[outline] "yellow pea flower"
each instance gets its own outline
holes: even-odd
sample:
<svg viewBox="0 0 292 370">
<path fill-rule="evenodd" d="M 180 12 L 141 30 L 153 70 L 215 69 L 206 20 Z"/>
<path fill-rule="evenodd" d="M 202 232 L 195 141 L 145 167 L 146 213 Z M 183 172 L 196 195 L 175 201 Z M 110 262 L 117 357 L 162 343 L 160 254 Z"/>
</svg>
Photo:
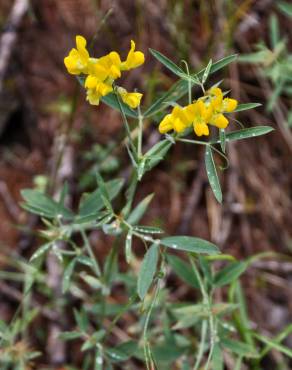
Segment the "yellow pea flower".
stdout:
<svg viewBox="0 0 292 370">
<path fill-rule="evenodd" d="M 113 91 L 113 90 L 112 86 L 103 82 L 99 81 L 96 77 L 92 76 L 88 76 L 85 83 L 85 87 L 87 88 L 87 99 L 91 105 L 99 105 L 99 102 L 100 98 L 108 94 Z"/>
<path fill-rule="evenodd" d="M 126 59 L 127 60 L 123 62 L 121 66 L 122 68 L 122 70 L 129 70 L 138 67 L 144 63 L 145 59 L 144 55 L 143 53 L 139 51 L 135 51 L 135 43 L 132 39 L 131 42 L 131 46 L 130 50 Z"/>
<path fill-rule="evenodd" d="M 166 115 L 159 125 L 159 132 L 163 134 L 173 130 L 179 133 L 183 132 L 189 125 L 190 124 L 188 118 L 186 114 L 185 108 L 183 108 L 179 106 L 175 106 L 172 111 L 171 114 Z"/>
<path fill-rule="evenodd" d="M 121 77 L 121 61 L 120 57 L 118 53 L 113 51 L 109 53 L 109 54 L 98 59 L 98 65 L 99 65 L 105 69 L 108 73 L 108 77 L 112 77 L 110 78 L 115 79 Z"/>
<path fill-rule="evenodd" d="M 122 101 L 129 106 L 134 109 L 138 107 L 140 104 L 141 99 L 143 95 L 143 94 L 135 92 L 128 93 L 127 90 L 121 87 L 118 87 L 117 92 L 118 90 L 118 93 L 121 97 Z"/>
<path fill-rule="evenodd" d="M 235 110 L 238 104 L 237 100 L 229 98 L 223 98 L 223 94 L 221 89 L 217 87 L 210 89 L 209 94 L 211 98 L 210 106 L 211 105 L 213 112 L 213 113 L 209 123 L 219 128 L 223 129 L 227 127 L 229 123 L 228 119 L 225 117 L 223 113 L 229 113 Z"/>
<path fill-rule="evenodd" d="M 70 51 L 68 56 L 64 58 L 64 63 L 67 69 L 70 74 L 78 75 L 82 74 L 87 75 L 85 81 L 84 85 L 87 91 L 87 96 L 86 98 L 90 104 L 97 105 L 99 104 L 101 98 L 113 91 L 113 84 L 116 79 L 121 77 L 121 71 L 135 68 L 144 63 L 144 54 L 139 51 L 135 51 L 135 42 L 131 40 L 131 47 L 127 57 L 126 61 L 122 62 L 119 54 L 115 50 L 106 55 L 99 58 L 91 58 L 86 48 L 87 42 L 85 38 L 77 34 L 76 39 L 76 48 L 74 48 Z M 140 104 L 142 94 L 138 93 L 129 93 L 124 89 L 121 88 L 120 93 L 122 100 L 132 108 L 137 108 Z"/>
<path fill-rule="evenodd" d="M 160 123 L 159 126 L 159 132 L 162 134 L 164 134 L 172 130 L 173 130 L 172 116 L 171 114 L 167 114 Z"/>
<path fill-rule="evenodd" d="M 191 104 L 186 107 L 186 114 L 189 120 L 193 125 L 194 130 L 197 136 L 201 136 L 203 135 L 208 136 L 209 134 L 209 129 L 207 125 L 212 115 L 212 109 L 210 105 L 208 105 L 201 100 L 198 100 Z"/>
<path fill-rule="evenodd" d="M 76 39 L 76 48 L 73 48 L 70 52 L 68 56 L 64 58 L 64 63 L 69 73 L 74 75 L 78 75 L 82 73 L 86 74 L 88 72 L 89 54 L 86 48 L 87 43 L 85 38 L 77 34 Z"/>
</svg>

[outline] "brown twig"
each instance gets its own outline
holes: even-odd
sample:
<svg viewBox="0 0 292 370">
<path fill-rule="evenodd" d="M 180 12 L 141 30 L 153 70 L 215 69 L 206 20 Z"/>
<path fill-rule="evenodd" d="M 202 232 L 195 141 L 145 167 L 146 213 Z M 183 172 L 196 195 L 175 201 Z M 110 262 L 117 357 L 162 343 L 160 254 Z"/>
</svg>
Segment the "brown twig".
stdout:
<svg viewBox="0 0 292 370">
<path fill-rule="evenodd" d="M 0 39 L 0 92 L 2 91 L 4 78 L 8 65 L 13 48 L 14 44 L 16 43 L 17 37 L 17 31 L 23 17 L 27 11 L 29 6 L 29 0 L 15 0 L 14 4 L 4 30 Z"/>
</svg>

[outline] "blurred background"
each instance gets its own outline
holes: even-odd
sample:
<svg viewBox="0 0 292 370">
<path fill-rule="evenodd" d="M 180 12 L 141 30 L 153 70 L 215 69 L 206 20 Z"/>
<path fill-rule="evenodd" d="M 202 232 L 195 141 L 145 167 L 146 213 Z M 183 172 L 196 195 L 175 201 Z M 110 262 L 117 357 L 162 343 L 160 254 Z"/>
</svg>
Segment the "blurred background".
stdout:
<svg viewBox="0 0 292 370">
<path fill-rule="evenodd" d="M 120 1 L 98 0 L 0 0 L 0 21 L 2 29 L 0 47 L 0 261 L 2 270 L 13 269 L 13 258 L 28 258 L 41 242 L 35 233 L 41 224 L 37 218 L 24 212 L 19 205 L 21 189 L 31 187 L 45 189 L 50 178 L 55 188 L 66 179 L 69 183 L 72 207 L 78 202 L 81 192 L 91 190 L 95 187 L 94 170 L 97 164 L 105 177 L 126 176 L 130 164 L 124 145 L 117 146 L 124 134 L 120 114 L 103 105 L 96 107 L 87 105 L 84 92 L 73 77 L 67 74 L 62 60 L 75 44 L 75 35 L 80 34 L 92 42 L 92 53 L 97 57 L 116 49 L 125 59 L 132 39 L 136 41 L 137 49 L 145 52 L 146 64 L 124 76 L 123 86 L 130 90 L 137 89 L 144 93 L 143 106 L 147 106 L 172 85 L 176 78 L 150 55 L 148 47 L 158 50 L 179 64 L 182 59 L 187 60 L 193 73 L 206 65 L 211 57 L 213 61 L 238 52 L 239 60 L 211 77 L 210 85 L 224 78 L 223 88 L 242 103 L 259 102 L 262 107 L 237 114 L 236 118 L 246 126 L 271 125 L 276 130 L 266 136 L 228 145 L 230 167 L 220 175 L 225 199 L 222 207 L 217 203 L 209 188 L 204 168 L 203 151 L 199 147 L 180 144 L 173 147 L 166 160 L 145 177 L 137 196 L 137 201 L 153 191 L 155 197 L 145 220 L 161 226 L 170 234 L 185 234 L 205 238 L 219 245 L 222 251 L 243 259 L 261 252 L 272 251 L 280 254 L 276 261 L 258 261 L 256 267 L 248 271 L 243 279 L 251 316 L 256 325 L 274 334 L 291 321 L 292 299 L 291 183 L 292 119 L 291 97 L 292 93 L 291 5 L 288 1 L 254 0 L 174 0 Z M 10 320 L 21 297 L 16 282 L 0 278 L 0 318 Z M 161 139 L 157 130 L 158 119 L 146 122 L 144 149 Z M 99 257 L 107 254 L 107 239 L 98 232 L 92 232 L 91 241 Z M 64 169 L 57 167 L 61 155 L 66 156 Z"/>
</svg>

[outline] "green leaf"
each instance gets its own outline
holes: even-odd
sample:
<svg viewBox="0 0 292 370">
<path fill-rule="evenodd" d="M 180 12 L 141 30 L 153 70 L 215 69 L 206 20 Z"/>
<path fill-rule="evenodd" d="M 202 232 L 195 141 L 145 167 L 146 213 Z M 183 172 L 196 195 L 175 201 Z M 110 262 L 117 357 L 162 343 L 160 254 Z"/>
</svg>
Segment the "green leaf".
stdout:
<svg viewBox="0 0 292 370">
<path fill-rule="evenodd" d="M 277 1 L 277 5 L 280 10 L 286 15 L 290 17 L 292 17 L 292 4 L 285 1 Z"/>
<path fill-rule="evenodd" d="M 59 336 L 60 339 L 65 340 L 72 340 L 82 337 L 83 334 L 81 332 L 75 331 L 71 331 L 67 332 L 62 332 Z"/>
<path fill-rule="evenodd" d="M 219 132 L 220 145 L 223 153 L 225 153 L 226 145 L 226 136 L 225 129 L 220 129 Z"/>
<path fill-rule="evenodd" d="M 52 247 L 53 247 L 54 244 L 50 242 L 48 243 L 47 243 L 38 248 L 33 254 L 30 259 L 30 263 L 31 262 L 39 257 L 45 253 Z"/>
<path fill-rule="evenodd" d="M 272 127 L 268 126 L 256 126 L 258 127 L 247 128 L 240 130 L 234 131 L 226 134 L 226 142 L 240 140 L 259 136 L 264 135 L 273 131 L 274 130 Z M 211 142 L 212 144 L 221 142 L 217 140 L 218 141 L 213 141 Z"/>
<path fill-rule="evenodd" d="M 172 237 L 168 237 L 161 239 L 160 243 L 164 246 L 177 250 L 181 250 L 189 252 L 198 253 L 209 254 L 211 255 L 220 253 L 219 249 L 213 244 L 205 240 L 199 238 L 187 236 L 174 236 Z"/>
<path fill-rule="evenodd" d="M 101 198 L 103 202 L 105 207 L 112 213 L 113 213 L 112 205 L 111 204 L 111 200 L 105 183 L 99 171 L 96 171 L 96 177 L 97 181 L 100 191 Z"/>
<path fill-rule="evenodd" d="M 258 356 L 254 348 L 250 345 L 236 340 L 224 338 L 221 338 L 220 343 L 226 348 L 232 352 L 239 355 L 239 356 L 248 357 L 254 358 Z"/>
<path fill-rule="evenodd" d="M 162 160 L 163 160 L 165 156 L 173 144 L 173 143 L 169 142 L 171 141 L 166 139 L 157 143 L 145 154 L 144 159 L 145 157 L 146 168 L 148 171 L 152 169 L 155 166 Z"/>
<path fill-rule="evenodd" d="M 260 335 L 256 333 L 253 333 L 253 336 L 260 341 L 268 345 L 275 350 L 276 350 L 282 353 L 291 358 L 292 358 L 292 350 L 265 336 Z"/>
<path fill-rule="evenodd" d="M 278 17 L 274 14 L 272 14 L 269 19 L 270 37 L 272 48 L 275 49 L 280 40 L 279 24 Z"/>
<path fill-rule="evenodd" d="M 112 349 L 107 349 L 106 352 L 112 361 L 117 362 L 122 362 L 128 360 L 130 356 L 128 354 L 121 350 L 117 348 L 110 348 Z"/>
<path fill-rule="evenodd" d="M 79 208 L 79 213 L 78 217 L 87 217 L 93 215 L 98 215 L 98 213 L 104 206 L 104 202 L 103 204 L 101 191 L 99 188 L 92 193 L 87 195 L 81 202 Z M 116 179 L 106 182 L 105 184 L 107 191 L 108 196 L 110 200 L 113 200 L 120 192 L 122 188 L 124 183 L 124 179 L 118 178 L 120 179 Z"/>
<path fill-rule="evenodd" d="M 235 110 L 233 111 L 235 112 L 239 112 L 251 109 L 253 109 L 262 105 L 263 104 L 257 103 L 245 103 L 243 104 L 239 104 Z"/>
<path fill-rule="evenodd" d="M 214 161 L 213 156 L 212 149 L 208 146 L 206 146 L 205 155 L 205 165 L 208 178 L 211 188 L 215 196 L 215 197 L 219 203 L 222 203 L 222 193 L 221 188 Z"/>
<path fill-rule="evenodd" d="M 212 65 L 212 60 L 211 58 L 203 74 L 202 81 L 203 85 L 205 83 L 209 75 Z"/>
<path fill-rule="evenodd" d="M 185 282 L 191 286 L 196 288 L 200 287 L 197 279 L 190 265 L 177 256 L 172 255 L 168 254 L 167 256 L 167 260 L 173 271 Z"/>
<path fill-rule="evenodd" d="M 149 48 L 150 53 L 162 64 L 168 68 L 171 71 L 178 76 L 182 78 L 188 78 L 188 75 L 178 66 L 168 58 L 161 53 L 153 49 Z"/>
<path fill-rule="evenodd" d="M 153 279 L 156 272 L 158 259 L 158 246 L 154 243 L 148 250 L 146 253 L 142 262 L 138 278 L 137 291 L 139 296 L 141 300 L 143 300 L 148 291 Z"/>
<path fill-rule="evenodd" d="M 222 351 L 219 344 L 217 342 L 214 346 L 214 347 L 212 355 L 212 369 L 215 370 L 223 370 L 224 368 L 224 363 Z"/>
<path fill-rule="evenodd" d="M 138 223 L 141 219 L 147 210 L 149 205 L 153 198 L 154 194 L 149 194 L 151 195 L 146 196 L 134 209 L 130 214 L 127 220 L 127 221 L 130 225 L 134 225 Z"/>
<path fill-rule="evenodd" d="M 26 203 L 22 207 L 28 210 L 43 217 L 52 218 L 63 217 L 64 219 L 71 220 L 74 216 L 72 212 L 68 209 L 58 203 L 43 193 L 36 190 L 28 189 L 21 190 L 21 194 Z"/>
<path fill-rule="evenodd" d="M 72 274 L 73 274 L 74 270 L 77 260 L 77 258 L 73 258 L 75 259 L 72 259 L 64 271 L 62 283 L 62 292 L 65 293 L 67 292 L 70 286 Z"/>
<path fill-rule="evenodd" d="M 219 287 L 232 283 L 234 280 L 238 279 L 241 274 L 244 273 L 248 265 L 246 262 L 233 262 L 221 270 L 215 275 L 214 280 L 214 286 Z"/>
<path fill-rule="evenodd" d="M 116 95 L 113 92 L 101 98 L 101 101 L 112 108 L 120 112 L 120 106 Z M 125 104 L 121 101 L 120 103 L 126 116 L 133 118 L 138 118 L 138 113 Z M 77 79 L 81 86 L 84 87 L 85 79 L 84 77 L 77 76 Z"/>
<path fill-rule="evenodd" d="M 119 103 L 117 99 L 117 97 L 114 93 L 110 93 L 102 98 L 101 100 L 106 104 L 112 108 L 113 108 L 120 112 L 120 108 Z M 120 101 L 120 103 L 126 116 L 137 119 L 138 117 L 138 113 L 127 105 Z"/>
<path fill-rule="evenodd" d="M 75 320 L 77 322 L 79 329 L 83 332 L 87 332 L 89 325 L 89 321 L 88 316 L 84 308 L 82 308 L 79 312 L 77 309 L 73 309 Z"/>
<path fill-rule="evenodd" d="M 270 55 L 270 51 L 267 49 L 256 52 L 247 54 L 241 54 L 238 59 L 239 62 L 242 63 L 250 63 L 255 64 L 264 63 Z"/>
<path fill-rule="evenodd" d="M 134 230 L 140 233 L 149 234 L 161 234 L 165 232 L 160 228 L 151 226 L 138 225 L 133 227 Z"/>
<path fill-rule="evenodd" d="M 144 117 L 149 117 L 158 112 L 167 108 L 168 105 L 166 103 L 171 101 L 174 102 L 178 100 L 182 97 L 188 93 L 189 85 L 189 81 L 184 80 L 180 80 L 173 84 L 171 88 L 152 104 L 144 113 Z M 210 69 L 209 75 L 223 68 L 227 65 L 234 61 L 237 57 L 237 55 L 230 55 L 230 56 L 223 58 L 217 62 L 213 63 Z M 195 74 L 191 74 L 192 80 L 190 81 L 191 85 L 195 84 L 195 80 L 202 78 L 206 69 L 207 68 L 203 68 L 199 73 Z"/>
<path fill-rule="evenodd" d="M 132 259 L 133 255 L 132 254 L 132 233 L 130 229 L 129 232 L 127 234 L 125 244 L 125 254 L 127 263 L 130 263 Z"/>
</svg>

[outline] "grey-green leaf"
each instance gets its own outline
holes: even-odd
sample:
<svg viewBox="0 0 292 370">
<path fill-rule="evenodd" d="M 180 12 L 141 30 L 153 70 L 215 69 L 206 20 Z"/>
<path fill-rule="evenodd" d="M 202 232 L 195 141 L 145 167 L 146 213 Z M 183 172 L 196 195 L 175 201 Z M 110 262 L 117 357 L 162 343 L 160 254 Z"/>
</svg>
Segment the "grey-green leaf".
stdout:
<svg viewBox="0 0 292 370">
<path fill-rule="evenodd" d="M 262 105 L 263 104 L 257 103 L 242 103 L 244 104 L 239 104 L 235 110 L 233 111 L 235 112 L 239 112 L 251 109 L 253 109 Z"/>
<path fill-rule="evenodd" d="M 143 300 L 148 291 L 153 280 L 154 276 L 156 272 L 158 259 L 158 246 L 159 245 L 153 244 L 146 253 L 142 262 L 138 278 L 137 291 L 139 296 L 141 300 Z"/>
<path fill-rule="evenodd" d="M 70 286 L 72 275 L 74 271 L 75 266 L 77 261 L 77 258 L 73 258 L 75 259 L 72 259 L 64 271 L 62 283 L 62 292 L 65 293 L 67 292 Z"/>
<path fill-rule="evenodd" d="M 181 250 L 189 252 L 207 254 L 211 255 L 220 253 L 220 252 L 217 246 L 203 239 L 187 236 L 174 236 L 172 237 L 167 237 L 160 240 L 160 243 L 164 246 L 177 250 Z"/>
<path fill-rule="evenodd" d="M 189 85 L 189 81 L 183 79 L 173 84 L 171 88 L 152 104 L 144 113 L 144 117 L 148 117 L 164 109 L 169 105 L 165 104 L 170 101 L 176 101 L 188 93 Z M 210 67 L 209 75 L 223 68 L 232 62 L 238 57 L 234 54 L 223 58 L 216 62 L 212 64 L 211 69 Z M 200 79 L 205 74 L 206 67 L 196 74 L 191 74 L 192 79 L 191 84 L 194 85 L 196 79 Z"/>
<path fill-rule="evenodd" d="M 257 127 L 247 128 L 227 133 L 226 136 L 226 142 L 240 140 L 259 136 L 264 135 L 273 131 L 274 130 L 272 127 L 268 126 L 255 126 Z"/>
<path fill-rule="evenodd" d="M 167 254 L 167 259 L 170 266 L 175 273 L 185 282 L 191 286 L 197 288 L 199 287 L 199 284 L 197 278 L 192 269 L 190 265 L 177 256 L 173 255 Z"/>
<path fill-rule="evenodd" d="M 217 173 L 216 167 L 214 162 L 213 155 L 211 148 L 208 146 L 206 146 L 205 157 L 205 165 L 208 179 L 212 190 L 215 196 L 219 203 L 222 203 L 222 193 L 220 184 L 219 179 Z"/>
<path fill-rule="evenodd" d="M 101 191 L 99 188 L 93 192 L 89 194 L 84 198 L 80 204 L 79 209 L 79 217 L 83 217 L 98 213 L 104 206 L 101 195 Z M 105 183 L 108 195 L 110 200 L 112 200 L 118 195 L 122 188 L 125 180 L 121 179 L 116 179 L 109 181 Z"/>
<path fill-rule="evenodd" d="M 180 67 L 178 66 L 168 58 L 158 51 L 157 51 L 153 49 L 149 48 L 150 53 L 162 64 L 168 68 L 171 71 L 178 76 L 183 78 L 187 78 L 188 77 Z"/>
<path fill-rule="evenodd" d="M 149 194 L 151 195 L 146 196 L 134 209 L 130 214 L 127 220 L 128 223 L 132 225 L 134 225 L 138 223 L 141 219 L 147 210 L 148 207 L 150 203 L 153 198 L 154 194 Z"/>
<path fill-rule="evenodd" d="M 214 280 L 214 286 L 219 287 L 232 283 L 234 280 L 238 279 L 241 274 L 244 273 L 248 265 L 246 262 L 233 262 L 221 270 L 215 275 Z"/>
</svg>

